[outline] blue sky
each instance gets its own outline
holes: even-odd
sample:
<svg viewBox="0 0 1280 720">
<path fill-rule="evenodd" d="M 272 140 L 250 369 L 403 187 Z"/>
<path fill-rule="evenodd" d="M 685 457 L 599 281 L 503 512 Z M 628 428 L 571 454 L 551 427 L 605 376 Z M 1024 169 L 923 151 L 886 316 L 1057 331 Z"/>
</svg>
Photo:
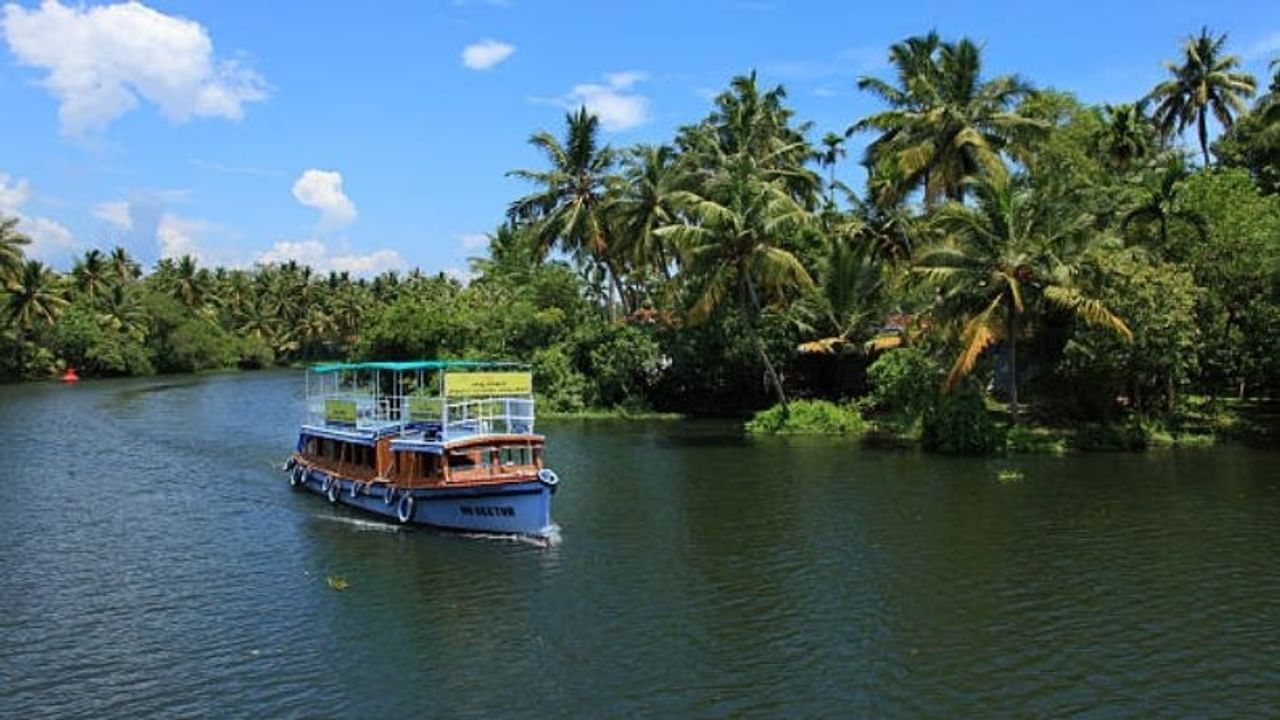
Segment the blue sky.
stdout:
<svg viewBox="0 0 1280 720">
<path fill-rule="evenodd" d="M 36 242 L 30 253 L 65 269 L 86 248 L 123 244 L 149 264 L 162 254 L 194 253 L 205 262 L 236 265 L 293 257 L 319 266 L 365 273 L 396 267 L 460 273 L 525 184 L 503 176 L 509 169 L 541 166 L 526 138 L 538 128 L 560 133 L 565 109 L 584 101 L 601 113 L 609 144 L 666 141 L 677 126 L 705 116 L 710 99 L 732 76 L 755 68 L 765 83 L 783 83 L 800 118 L 814 122 L 814 140 L 878 108 L 853 88 L 858 75 L 882 73 L 888 44 L 935 27 L 947 39 L 966 34 L 984 44 L 987 73 L 1016 72 L 1040 86 L 1070 90 L 1089 102 L 1134 100 L 1163 77 L 1162 60 L 1175 59 L 1181 40 L 1204 24 L 1230 34 L 1230 47 L 1261 80 L 1268 59 L 1280 56 L 1280 2 L 897 2 L 563 2 L 548 0 L 448 0 L 400 3 L 230 2 L 198 0 L 124 5 L 4 4 L 0 27 L 0 214 L 17 215 Z M 839 174 L 855 181 L 856 146 Z"/>
</svg>

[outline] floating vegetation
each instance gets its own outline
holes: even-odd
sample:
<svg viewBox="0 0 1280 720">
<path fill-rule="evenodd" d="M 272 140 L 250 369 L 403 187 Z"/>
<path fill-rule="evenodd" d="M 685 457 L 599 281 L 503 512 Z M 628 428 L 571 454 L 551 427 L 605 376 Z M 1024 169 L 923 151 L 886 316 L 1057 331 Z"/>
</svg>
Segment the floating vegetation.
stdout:
<svg viewBox="0 0 1280 720">
<path fill-rule="evenodd" d="M 338 591 L 342 591 L 346 590 L 350 587 L 350 583 L 346 577 L 342 576 L 328 576 L 326 579 L 328 586 L 331 590 Z"/>
<path fill-rule="evenodd" d="M 1019 470 L 1006 468 L 999 471 L 997 475 L 997 480 L 1002 483 L 1009 484 L 1019 483 L 1025 479 L 1024 474 Z"/>
</svg>

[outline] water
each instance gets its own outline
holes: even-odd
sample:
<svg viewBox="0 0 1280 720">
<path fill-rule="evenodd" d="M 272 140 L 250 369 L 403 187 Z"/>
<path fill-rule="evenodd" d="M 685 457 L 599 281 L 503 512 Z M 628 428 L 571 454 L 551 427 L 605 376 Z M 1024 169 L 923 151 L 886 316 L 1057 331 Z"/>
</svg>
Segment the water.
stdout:
<svg viewBox="0 0 1280 720">
<path fill-rule="evenodd" d="M 546 423 L 549 462 L 563 479 L 554 512 L 562 537 L 553 548 L 395 528 L 291 491 L 278 467 L 293 441 L 302 381 L 296 373 L 275 373 L 0 387 L 0 717 L 431 717 L 1058 716 L 1263 716 L 1280 709 L 1280 453 L 1244 449 L 978 460 L 856 448 L 827 441 L 748 442 L 723 423 Z M 995 476 L 1004 467 L 1023 471 L 1024 481 L 1001 484 Z M 350 580 L 345 593 L 328 589 L 330 574 Z"/>
</svg>

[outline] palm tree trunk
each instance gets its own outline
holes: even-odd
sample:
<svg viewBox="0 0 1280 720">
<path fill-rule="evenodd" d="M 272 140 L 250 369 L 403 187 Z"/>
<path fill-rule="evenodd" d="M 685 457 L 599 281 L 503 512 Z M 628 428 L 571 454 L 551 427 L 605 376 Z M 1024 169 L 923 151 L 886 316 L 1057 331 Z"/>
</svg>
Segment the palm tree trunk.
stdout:
<svg viewBox="0 0 1280 720">
<path fill-rule="evenodd" d="M 746 292 L 740 292 L 740 308 L 747 331 L 766 369 L 766 375 L 773 389 L 785 416 L 788 412 L 787 400 L 779 377 L 769 357 L 763 342 L 756 330 L 753 321 L 753 310 L 758 309 L 758 302 L 754 287 L 749 276 L 745 276 L 742 284 Z"/>
<path fill-rule="evenodd" d="M 1204 168 L 1208 170 L 1210 163 L 1209 153 L 1207 149 L 1207 133 L 1206 112 L 1203 107 L 1198 114 L 1198 136 L 1204 160 Z"/>
<path fill-rule="evenodd" d="M 617 293 L 624 318 L 629 316 L 631 312 L 625 291 L 615 264 L 611 259 L 605 262 L 607 271 L 611 279 L 613 290 Z M 618 320 L 614 316 L 610 320 Z M 612 315 L 612 302 L 611 305 L 611 317 Z"/>
<path fill-rule="evenodd" d="M 1006 346 L 1009 383 L 1009 395 L 1010 401 L 1009 405 L 1011 418 L 1014 422 L 1018 422 L 1019 414 L 1017 372 L 1016 335 L 1016 317 L 1013 307 L 1008 307 L 1008 316 Z"/>
<path fill-rule="evenodd" d="M 665 281 L 669 283 L 672 278 L 667 255 L 662 243 L 659 243 L 656 248 L 656 252 L 663 276 Z"/>
</svg>

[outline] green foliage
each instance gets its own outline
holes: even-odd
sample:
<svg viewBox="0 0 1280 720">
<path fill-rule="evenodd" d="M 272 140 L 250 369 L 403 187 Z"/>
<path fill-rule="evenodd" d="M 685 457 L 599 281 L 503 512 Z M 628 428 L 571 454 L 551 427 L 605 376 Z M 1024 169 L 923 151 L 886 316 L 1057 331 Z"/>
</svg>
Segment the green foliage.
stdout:
<svg viewBox="0 0 1280 720">
<path fill-rule="evenodd" d="M 922 431 L 922 445 L 927 450 L 941 453 L 975 455 L 993 454 L 1004 450 L 1006 442 L 1005 433 L 990 415 L 980 394 L 972 390 L 962 390 L 948 395 L 924 412 Z"/>
<path fill-rule="evenodd" d="M 1134 418 L 1122 424 L 1089 424 L 1078 429 L 1072 442 L 1073 446 L 1081 450 L 1102 451 L 1130 451 L 1147 449 L 1151 440 L 1151 427 L 1138 419 Z"/>
<path fill-rule="evenodd" d="M 114 330 L 100 322 L 97 312 L 86 302 L 72 303 L 63 314 L 59 322 L 49 333 L 48 348 L 71 366 L 86 374 L 103 375 L 139 375 L 153 373 L 153 367 L 148 357 L 145 346 L 134 337 L 128 334 Z"/>
<path fill-rule="evenodd" d="M 588 406 L 590 389 L 587 377 L 578 370 L 561 347 L 552 347 L 535 352 L 532 359 L 532 365 L 535 382 L 535 388 L 540 404 L 555 412 L 569 413 L 581 411 Z"/>
<path fill-rule="evenodd" d="M 1024 472 L 1014 469 L 1006 468 L 1000 470 L 997 474 L 997 480 L 1003 484 L 1016 484 L 1022 482 L 1025 478 Z"/>
<path fill-rule="evenodd" d="M 1179 392 L 1185 389 L 1196 371 L 1201 336 L 1195 313 L 1202 293 L 1187 272 L 1169 264 L 1149 261 L 1143 254 L 1115 247 L 1095 249 L 1097 264 L 1108 269 L 1100 298 L 1135 329 L 1132 343 L 1078 322 L 1057 363 L 1055 375 L 1070 414 L 1086 417 L 1110 417 L 1116 397 L 1125 396 L 1138 411 L 1161 413 L 1171 410 Z"/>
<path fill-rule="evenodd" d="M 1069 448 L 1069 441 L 1066 434 L 1045 428 L 1039 428 L 1015 425 L 1007 429 L 1007 451 L 1017 453 L 1064 454 Z"/>
<path fill-rule="evenodd" d="M 662 361 L 661 350 L 649 332 L 632 325 L 602 327 L 602 337 L 594 338 L 589 351 L 591 375 L 597 389 L 597 404 L 604 407 L 611 407 L 645 397 L 649 389 L 659 381 L 662 371 Z"/>
<path fill-rule="evenodd" d="M 1207 436 L 1179 423 L 1186 394 L 1276 396 L 1280 387 L 1280 213 L 1275 159 L 1280 145 L 1280 76 L 1248 114 L 1238 105 L 1250 88 L 1221 38 L 1205 31 L 1190 39 L 1176 75 L 1155 90 L 1155 118 L 1146 102 L 1090 107 L 1068 93 L 1035 89 L 1019 76 L 984 73 L 982 47 L 964 38 L 949 42 L 933 32 L 891 46 L 892 81 L 861 77 L 859 87 L 883 101 L 883 108 L 851 125 L 872 135 L 867 189 L 857 194 L 840 181 L 846 134 L 813 127 L 796 116 L 783 87 L 762 87 L 753 73 L 733 78 L 701 121 L 681 128 L 665 144 L 613 148 L 588 110 L 570 113 L 561 134 L 535 133 L 529 141 L 546 156 L 541 168 L 511 173 L 533 184 L 489 237 L 488 256 L 471 258 L 471 283 L 413 270 L 360 278 L 286 262 L 245 269 L 205 268 L 192 257 L 163 258 L 146 273 L 123 249 L 87 251 L 63 274 L 27 257 L 18 220 L 0 218 L 0 379 L 39 377 L 66 363 L 98 375 L 261 367 L 319 359 L 489 358 L 533 362 L 542 409 L 570 413 L 656 410 L 732 416 L 793 396 L 848 400 L 873 410 L 882 430 L 906 437 L 922 426 L 925 445 L 947 452 L 993 452 L 1007 442 L 976 389 L 997 382 L 1015 414 L 1033 421 L 1087 423 L 1073 441 L 1086 446 L 1143 447 Z M 1206 111 L 1237 120 L 1214 147 L 1223 168 L 1194 167 L 1170 135 L 1199 124 Z M 756 425 L 780 430 L 863 426 L 841 406 L 806 404 L 758 417 Z M 1006 445 L 1020 451 L 1061 452 L 1066 435 L 1014 424 Z M 947 385 L 972 389 L 942 398 L 940 376 L 950 366 Z"/>
<path fill-rule="evenodd" d="M 758 435 L 799 434 L 822 435 L 861 435 L 866 431 L 867 425 L 853 404 L 842 405 L 822 400 L 797 400 L 788 404 L 785 410 L 780 404 L 759 412 L 744 426 L 748 433 Z"/>
<path fill-rule="evenodd" d="M 237 350 L 239 357 L 237 364 L 241 369 L 262 369 L 273 365 L 275 361 L 275 354 L 270 345 L 264 338 L 254 336 L 239 337 Z"/>
<path fill-rule="evenodd" d="M 868 367 L 867 376 L 871 389 L 868 399 L 871 406 L 889 414 L 903 424 L 910 424 L 921 417 L 927 409 L 937 402 L 941 373 L 938 363 L 921 349 L 912 347 L 887 351 Z"/>
</svg>

